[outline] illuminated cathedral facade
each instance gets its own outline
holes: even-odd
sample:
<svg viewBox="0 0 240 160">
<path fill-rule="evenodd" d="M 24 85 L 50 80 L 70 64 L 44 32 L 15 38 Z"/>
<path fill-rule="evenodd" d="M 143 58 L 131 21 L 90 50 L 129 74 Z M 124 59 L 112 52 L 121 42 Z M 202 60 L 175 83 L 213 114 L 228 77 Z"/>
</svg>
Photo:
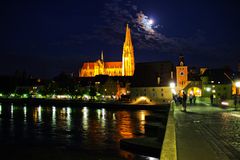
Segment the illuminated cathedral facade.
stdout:
<svg viewBox="0 0 240 160">
<path fill-rule="evenodd" d="M 80 77 L 93 77 L 97 75 L 101 75 L 118 76 L 133 76 L 134 74 L 135 66 L 134 55 L 134 51 L 131 36 L 131 31 L 127 24 L 126 30 L 125 41 L 123 46 L 122 61 L 112 62 L 104 62 L 104 57 L 103 52 L 101 54 L 101 58 L 95 62 L 84 62 L 79 74 Z"/>
</svg>

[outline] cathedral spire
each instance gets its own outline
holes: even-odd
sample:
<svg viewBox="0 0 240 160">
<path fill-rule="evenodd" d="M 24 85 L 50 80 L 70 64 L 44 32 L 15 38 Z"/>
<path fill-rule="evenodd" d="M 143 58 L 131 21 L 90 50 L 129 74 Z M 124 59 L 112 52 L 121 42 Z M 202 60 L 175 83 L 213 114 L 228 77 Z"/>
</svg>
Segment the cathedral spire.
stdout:
<svg viewBox="0 0 240 160">
<path fill-rule="evenodd" d="M 125 76 L 133 76 L 135 68 L 134 53 L 133 46 L 131 38 L 131 32 L 129 27 L 127 23 L 126 30 L 125 41 L 123 46 L 122 63 L 122 75 Z"/>
<path fill-rule="evenodd" d="M 101 61 L 104 61 L 104 52 L 102 50 L 101 55 L 101 59 L 100 57 Z"/>
<path fill-rule="evenodd" d="M 125 42 L 124 45 L 126 43 L 128 45 L 132 45 L 131 35 L 131 31 L 128 24 L 127 23 L 126 30 Z"/>
</svg>

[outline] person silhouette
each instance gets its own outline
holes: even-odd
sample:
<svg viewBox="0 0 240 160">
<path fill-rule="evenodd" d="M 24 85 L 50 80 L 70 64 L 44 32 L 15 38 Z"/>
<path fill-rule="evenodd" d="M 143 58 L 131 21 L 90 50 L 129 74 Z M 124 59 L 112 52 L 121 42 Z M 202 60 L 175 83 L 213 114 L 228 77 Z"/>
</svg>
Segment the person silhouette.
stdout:
<svg viewBox="0 0 240 160">
<path fill-rule="evenodd" d="M 211 105 L 213 105 L 213 94 L 210 95 Z"/>
<path fill-rule="evenodd" d="M 196 102 L 196 97 L 194 93 L 193 95 L 193 103 L 195 106 Z"/>
<path fill-rule="evenodd" d="M 182 105 L 184 110 L 182 111 L 186 112 L 187 102 L 187 96 L 185 92 L 183 92 L 182 101 Z"/>
</svg>

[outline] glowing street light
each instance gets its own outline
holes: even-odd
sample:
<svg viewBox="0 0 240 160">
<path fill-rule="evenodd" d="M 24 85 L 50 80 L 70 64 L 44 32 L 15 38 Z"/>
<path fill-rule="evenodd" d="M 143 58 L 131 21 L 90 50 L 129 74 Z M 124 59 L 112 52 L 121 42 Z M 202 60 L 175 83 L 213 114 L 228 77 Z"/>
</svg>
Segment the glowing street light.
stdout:
<svg viewBox="0 0 240 160">
<path fill-rule="evenodd" d="M 170 86 L 171 89 L 175 88 L 175 83 L 174 82 L 170 82 L 169 86 Z"/>
<path fill-rule="evenodd" d="M 210 92 L 211 90 L 210 86 L 209 88 L 208 86 L 206 89 L 207 92 Z"/>
<path fill-rule="evenodd" d="M 236 105 L 238 101 L 238 93 L 239 95 L 238 91 L 240 87 L 240 81 L 236 81 L 235 83 L 236 89 L 236 101 L 235 108 L 237 111 L 237 105 Z"/>
<path fill-rule="evenodd" d="M 169 85 L 171 89 L 172 94 L 176 95 L 176 91 L 175 88 L 176 84 L 174 82 L 170 82 Z"/>
<path fill-rule="evenodd" d="M 236 81 L 235 84 L 237 88 L 240 88 L 240 81 Z"/>
</svg>

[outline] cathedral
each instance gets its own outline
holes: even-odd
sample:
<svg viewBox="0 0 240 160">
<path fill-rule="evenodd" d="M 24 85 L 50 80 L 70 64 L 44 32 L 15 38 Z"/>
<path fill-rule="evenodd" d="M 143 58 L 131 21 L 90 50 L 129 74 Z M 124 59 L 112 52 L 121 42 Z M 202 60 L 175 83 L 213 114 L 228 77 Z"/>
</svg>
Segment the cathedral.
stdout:
<svg viewBox="0 0 240 160">
<path fill-rule="evenodd" d="M 127 23 L 126 30 L 125 41 L 123 46 L 122 61 L 112 62 L 104 62 L 103 51 L 101 54 L 101 58 L 95 62 L 84 62 L 79 74 L 80 77 L 93 77 L 97 75 L 101 75 L 118 76 L 133 76 L 134 74 L 135 66 L 134 55 L 134 51 L 131 36 L 131 31 Z"/>
</svg>

